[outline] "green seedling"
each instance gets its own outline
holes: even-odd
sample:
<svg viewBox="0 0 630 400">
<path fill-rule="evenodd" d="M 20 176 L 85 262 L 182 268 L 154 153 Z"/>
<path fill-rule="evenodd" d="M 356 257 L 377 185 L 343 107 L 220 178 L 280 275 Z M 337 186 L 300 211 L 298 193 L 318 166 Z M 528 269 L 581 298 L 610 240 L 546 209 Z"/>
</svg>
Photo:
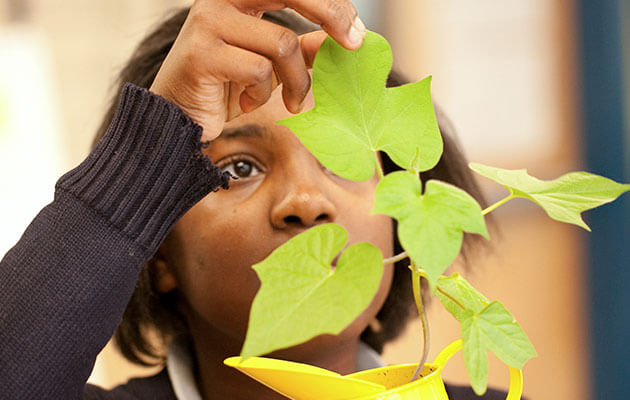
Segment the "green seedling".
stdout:
<svg viewBox="0 0 630 400">
<path fill-rule="evenodd" d="M 426 279 L 433 295 L 461 324 L 464 360 L 473 390 L 480 395 L 486 391 L 488 368 L 487 351 L 492 352 L 507 365 L 520 369 L 537 352 L 511 313 L 500 302 L 488 300 L 457 273 L 447 276 L 442 275 L 460 252 L 464 231 L 489 237 L 483 216 L 515 197 L 530 199 L 540 205 L 551 218 L 589 229 L 580 216 L 582 212 L 611 201 L 630 189 L 630 185 L 582 172 L 571 173 L 552 181 L 542 181 L 528 175 L 525 170 L 512 171 L 475 164 L 469 165 L 474 171 L 505 186 L 510 193 L 506 198 L 483 210 L 469 194 L 449 184 L 434 180 L 421 183 L 418 174 L 435 166 L 442 153 L 442 143 L 430 94 L 430 78 L 396 88 L 385 88 L 385 81 L 392 64 L 391 50 L 385 39 L 369 31 L 362 47 L 355 51 L 345 50 L 330 38 L 326 39 L 314 60 L 313 75 L 314 109 L 278 122 L 290 128 L 323 165 L 339 176 L 354 180 L 366 180 L 373 176 L 376 167 L 380 177 L 375 196 L 374 213 L 386 214 L 398 221 L 398 236 L 405 252 L 384 261 L 379 250 L 371 244 L 361 243 L 346 248 L 334 269 L 331 263 L 347 242 L 347 234 L 341 226 L 330 224 L 315 227 L 291 239 L 254 267 L 262 283 L 252 306 L 248 330 L 241 356 L 246 357 L 261 355 L 304 342 L 322 333 L 338 334 L 366 308 L 377 291 L 384 265 L 409 257 L 414 294 L 423 325 L 425 349 L 421 365 L 425 362 L 427 352 L 428 330 L 420 293 L 420 281 Z M 377 157 L 379 151 L 383 151 L 404 170 L 383 176 Z"/>
</svg>

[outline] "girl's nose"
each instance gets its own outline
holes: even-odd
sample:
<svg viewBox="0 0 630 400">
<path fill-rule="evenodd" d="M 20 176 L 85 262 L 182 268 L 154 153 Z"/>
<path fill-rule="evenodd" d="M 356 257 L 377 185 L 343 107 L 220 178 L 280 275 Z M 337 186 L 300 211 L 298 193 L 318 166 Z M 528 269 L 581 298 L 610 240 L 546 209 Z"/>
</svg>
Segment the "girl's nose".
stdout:
<svg viewBox="0 0 630 400">
<path fill-rule="evenodd" d="M 329 222 L 333 222 L 336 218 L 336 207 L 321 189 L 314 183 L 298 179 L 294 180 L 290 179 L 285 182 L 284 191 L 272 207 L 270 216 L 272 225 L 278 229 L 309 227 L 319 224 Z"/>
</svg>

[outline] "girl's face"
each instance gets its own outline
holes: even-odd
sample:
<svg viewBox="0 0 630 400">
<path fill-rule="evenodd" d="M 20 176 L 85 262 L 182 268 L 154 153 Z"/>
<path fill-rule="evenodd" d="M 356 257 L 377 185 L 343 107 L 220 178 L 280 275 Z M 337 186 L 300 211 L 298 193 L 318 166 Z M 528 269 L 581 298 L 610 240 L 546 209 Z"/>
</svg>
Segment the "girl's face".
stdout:
<svg viewBox="0 0 630 400">
<path fill-rule="evenodd" d="M 290 116 L 282 101 L 280 91 L 276 89 L 268 103 L 256 110 L 230 121 L 221 135 L 205 151 L 215 164 L 239 178 L 230 182 L 230 189 L 212 193 L 187 212 L 177 223 L 159 253 L 157 288 L 164 293 L 177 288 L 182 299 L 182 308 L 194 338 L 198 335 L 215 338 L 228 354 L 238 354 L 245 335 L 250 307 L 260 282 L 251 266 L 265 258 L 277 247 L 295 235 L 317 224 L 332 222 L 342 225 L 349 233 L 348 245 L 366 240 L 379 247 L 385 258 L 392 255 L 392 223 L 388 216 L 370 214 L 373 204 L 373 193 L 378 182 L 376 175 L 367 182 L 354 182 L 339 177 L 324 168 L 286 127 L 274 123 L 278 120 Z M 356 339 L 379 310 L 388 293 L 392 277 L 392 267 L 387 265 L 378 293 L 369 308 L 339 336 L 324 335 L 306 344 L 283 352 L 283 356 L 298 359 L 308 357 L 304 352 L 322 350 L 322 346 L 334 345 L 340 341 Z M 305 107 L 312 107 L 313 100 L 310 94 Z"/>
</svg>

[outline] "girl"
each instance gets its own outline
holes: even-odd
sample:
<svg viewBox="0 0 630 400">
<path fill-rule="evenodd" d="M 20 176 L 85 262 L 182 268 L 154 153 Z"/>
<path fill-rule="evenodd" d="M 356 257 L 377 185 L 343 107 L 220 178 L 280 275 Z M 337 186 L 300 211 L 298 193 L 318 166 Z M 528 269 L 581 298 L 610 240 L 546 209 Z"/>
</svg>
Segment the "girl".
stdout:
<svg viewBox="0 0 630 400">
<path fill-rule="evenodd" d="M 4 398 L 31 399 L 105 398 L 110 399 L 277 399 L 282 397 L 221 363 L 224 358 L 239 353 L 245 333 L 250 305 L 260 283 L 251 267 L 292 236 L 317 224 L 335 221 L 349 232 L 349 244 L 366 240 L 378 246 L 386 258 L 398 251 L 392 220 L 382 215 L 370 215 L 377 176 L 366 182 L 349 182 L 324 169 L 289 130 L 274 122 L 313 105 L 308 68 L 327 33 L 349 50 L 359 48 L 366 31 L 349 0 L 308 1 L 304 0 L 199 0 L 190 8 L 173 15 L 144 40 L 120 75 L 121 88 L 96 138 L 96 146 L 84 162 L 58 180 L 53 203 L 44 208 L 0 264 L 0 379 Z M 397 335 L 411 314 L 411 291 L 405 265 L 387 266 L 379 290 L 369 307 L 339 335 L 324 335 L 271 356 L 305 362 L 343 373 L 378 366 L 383 345 Z M 136 379 L 110 391 L 86 384 L 96 356 L 114 332 L 117 343 L 126 357 L 139 364 L 165 360 L 167 367 L 155 377 Z M 435 177 L 453 183 L 480 197 L 461 156 L 444 131 L 445 153 L 439 164 L 422 178 Z M 153 331 L 170 347 L 165 357 L 152 347 L 146 336 Z M 326 30 L 311 32 L 311 26 L 291 13 L 262 13 L 290 7 Z M 447 386 L 451 399 L 475 398 L 469 388 Z M 390 172 L 397 167 L 383 154 L 383 168 Z M 389 85 L 403 83 L 391 75 Z M 488 391 L 485 398 L 495 398 L 498 392 Z"/>
</svg>

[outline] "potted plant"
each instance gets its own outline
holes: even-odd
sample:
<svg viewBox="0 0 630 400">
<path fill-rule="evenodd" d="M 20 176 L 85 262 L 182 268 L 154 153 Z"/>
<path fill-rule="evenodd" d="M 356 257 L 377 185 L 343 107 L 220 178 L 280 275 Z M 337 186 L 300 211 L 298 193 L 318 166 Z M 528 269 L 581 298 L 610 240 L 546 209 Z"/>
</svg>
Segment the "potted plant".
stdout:
<svg viewBox="0 0 630 400">
<path fill-rule="evenodd" d="M 359 243 L 345 248 L 334 269 L 330 264 L 345 246 L 348 237 L 343 227 L 333 224 L 319 225 L 294 237 L 275 250 L 263 261 L 253 266 L 262 282 L 252 306 L 247 335 L 240 357 L 225 360 L 230 364 L 293 399 L 447 398 L 439 372 L 450 356 L 461 348 L 472 387 L 477 394 L 485 393 L 488 369 L 487 351 L 491 351 L 511 369 L 511 387 L 508 398 L 520 398 L 522 382 L 520 368 L 537 353 L 513 316 L 500 302 L 487 299 L 458 274 L 442 275 L 459 253 L 464 231 L 489 238 L 484 216 L 509 200 L 519 197 L 535 201 L 553 219 L 589 229 L 580 216 L 582 212 L 611 201 L 630 189 L 630 185 L 617 183 L 606 178 L 583 172 L 573 172 L 551 181 L 541 181 L 529 175 L 526 170 L 508 170 L 472 163 L 470 169 L 506 187 L 509 193 L 505 198 L 483 210 L 471 196 L 457 187 L 435 180 L 420 183 L 419 174 L 436 165 L 442 153 L 442 142 L 430 95 L 430 78 L 396 88 L 385 88 L 385 81 L 392 64 L 391 50 L 385 39 L 369 31 L 360 50 L 347 51 L 328 37 L 317 54 L 313 68 L 313 88 L 316 104 L 314 109 L 278 122 L 290 128 L 324 166 L 343 178 L 360 181 L 371 178 L 376 168 L 380 180 L 375 193 L 374 213 L 385 214 L 399 221 L 397 235 L 405 251 L 386 260 L 373 244 Z M 343 377 L 332 372 L 299 364 L 255 357 L 298 344 L 324 333 L 337 334 L 355 319 L 370 303 L 379 285 L 384 265 L 409 257 L 414 296 L 422 322 L 425 339 L 423 359 L 416 364 L 360 372 Z M 426 364 L 427 346 L 427 324 L 419 288 L 422 279 L 427 280 L 431 292 L 461 324 L 462 338 L 446 348 L 432 364 Z M 382 151 L 404 170 L 384 175 L 377 156 Z"/>
</svg>

